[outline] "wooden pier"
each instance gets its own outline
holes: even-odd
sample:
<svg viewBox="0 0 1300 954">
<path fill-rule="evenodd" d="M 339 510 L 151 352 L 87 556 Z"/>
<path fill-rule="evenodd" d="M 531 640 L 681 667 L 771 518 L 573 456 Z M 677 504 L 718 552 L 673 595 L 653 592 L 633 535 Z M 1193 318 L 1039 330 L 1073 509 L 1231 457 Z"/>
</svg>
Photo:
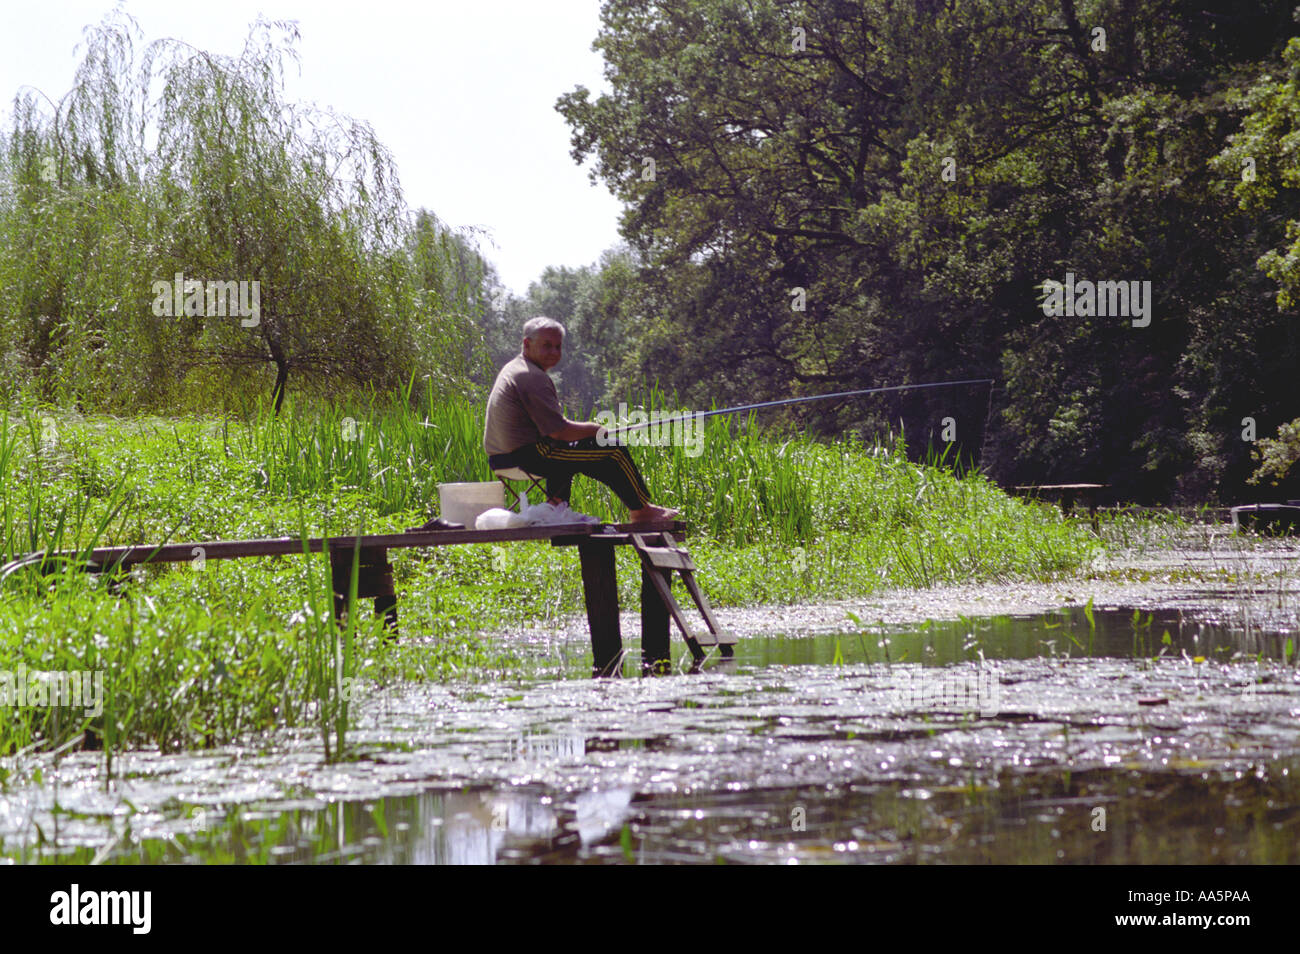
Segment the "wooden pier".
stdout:
<svg viewBox="0 0 1300 954">
<path fill-rule="evenodd" d="M 1036 499 L 1044 495 L 1056 495 L 1059 499 L 1062 513 L 1068 517 L 1072 513 L 1076 499 L 1080 499 L 1088 507 L 1091 525 L 1094 533 L 1100 534 L 1097 503 L 1098 493 L 1110 486 L 1105 484 L 1085 483 L 1020 485 L 1013 488 L 1018 494 Z"/>
<path fill-rule="evenodd" d="M 633 546 L 642 562 L 641 613 L 643 674 L 671 671 L 669 620 L 675 622 L 690 651 L 694 670 L 707 658 L 707 648 L 716 647 L 723 657 L 733 656 L 734 636 L 721 630 L 694 578 L 695 566 L 676 538 L 686 533 L 686 524 L 672 520 L 652 523 L 603 525 L 579 524 L 497 530 L 414 531 L 401 533 L 305 538 L 287 537 L 105 547 L 84 551 L 27 555 L 0 569 L 0 579 L 24 567 L 75 562 L 89 573 L 122 574 L 141 564 L 329 553 L 335 620 L 344 621 L 354 563 L 357 568 L 356 599 L 373 599 L 374 610 L 395 633 L 399 614 L 389 550 L 454 545 L 549 540 L 553 546 L 577 546 L 593 652 L 593 676 L 620 675 L 623 652 L 620 627 L 615 556 L 616 546 Z M 680 574 L 705 623 L 702 629 L 691 625 L 670 591 L 673 572 Z"/>
</svg>

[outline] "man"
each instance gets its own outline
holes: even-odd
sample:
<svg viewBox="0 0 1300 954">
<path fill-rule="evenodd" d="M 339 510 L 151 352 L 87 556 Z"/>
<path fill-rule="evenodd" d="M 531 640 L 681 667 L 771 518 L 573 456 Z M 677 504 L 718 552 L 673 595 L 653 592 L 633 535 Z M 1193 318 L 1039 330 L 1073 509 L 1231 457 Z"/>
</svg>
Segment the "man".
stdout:
<svg viewBox="0 0 1300 954">
<path fill-rule="evenodd" d="M 601 446 L 597 439 L 604 429 L 592 422 L 570 422 L 561 412 L 554 383 L 547 372 L 561 360 L 564 328 L 558 321 L 540 315 L 524 323 L 522 352 L 500 370 L 488 399 L 483 443 L 493 469 L 516 467 L 546 478 L 549 502 L 567 508 L 573 476 L 581 473 L 607 484 L 628 508 L 631 522 L 638 523 L 671 518 L 679 511 L 652 504 L 649 491 L 625 446 Z"/>
</svg>

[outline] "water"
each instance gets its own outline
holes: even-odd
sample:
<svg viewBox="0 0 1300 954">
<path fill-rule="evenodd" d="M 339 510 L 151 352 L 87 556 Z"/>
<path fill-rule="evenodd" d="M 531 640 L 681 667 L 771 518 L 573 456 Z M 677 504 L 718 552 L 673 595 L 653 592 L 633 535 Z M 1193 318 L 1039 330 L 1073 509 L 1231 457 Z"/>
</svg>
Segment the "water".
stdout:
<svg viewBox="0 0 1300 954">
<path fill-rule="evenodd" d="M 1300 863 L 1300 678 L 1295 665 L 1294 594 L 1285 586 L 1186 588 L 1120 606 L 1032 607 L 1054 596 L 1004 590 L 1013 612 L 927 622 L 935 601 L 969 609 L 954 593 L 909 594 L 856 609 L 861 625 L 848 623 L 843 607 L 734 611 L 723 620 L 743 633 L 734 661 L 711 660 L 701 674 L 595 681 L 581 675 L 590 658 L 581 630 L 511 638 L 531 659 L 531 671 L 511 682 L 400 687 L 363 692 L 349 761 L 327 766 L 311 733 L 280 733 L 258 744 L 176 755 L 128 753 L 115 762 L 117 779 L 105 786 L 99 752 L 8 761 L 0 817 L 3 854 L 20 860 L 314 863 L 765 862 Z"/>
<path fill-rule="evenodd" d="M 1288 632 L 1251 629 L 1249 633 L 1235 624 L 1192 615 L 1178 609 L 1088 608 L 1074 606 L 1040 614 L 1023 614 L 955 620 L 932 620 L 904 627 L 867 624 L 857 631 L 802 636 L 748 636 L 737 647 L 737 661 L 761 666 L 779 664 L 834 665 L 837 658 L 846 663 L 919 662 L 927 666 L 947 666 L 969 661 L 981 654 L 988 660 L 1091 657 L 1130 658 L 1137 656 L 1182 655 L 1203 656 L 1226 661 L 1244 655 L 1280 660 L 1285 656 Z"/>
</svg>

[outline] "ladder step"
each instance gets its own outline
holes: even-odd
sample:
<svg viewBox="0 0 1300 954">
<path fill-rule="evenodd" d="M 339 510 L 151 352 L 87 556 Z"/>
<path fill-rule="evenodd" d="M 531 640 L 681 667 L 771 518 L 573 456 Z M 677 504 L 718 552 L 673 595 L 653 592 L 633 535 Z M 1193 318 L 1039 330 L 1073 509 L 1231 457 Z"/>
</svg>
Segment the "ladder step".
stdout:
<svg viewBox="0 0 1300 954">
<path fill-rule="evenodd" d="M 677 547 L 674 538 L 667 532 L 653 534 L 631 534 L 634 547 L 649 571 L 649 577 L 668 612 L 697 658 L 703 658 L 698 648 L 706 646 L 731 646 L 737 643 L 736 635 L 722 630 L 713 615 L 712 609 L 694 578 L 695 567 L 688 551 Z M 681 608 L 672 595 L 670 585 L 672 570 L 678 571 L 705 623 L 706 631 L 697 631 L 689 625 Z M 648 538 L 657 535 L 666 546 L 652 546 Z M 668 570 L 668 574 L 662 574 L 661 570 Z"/>
<path fill-rule="evenodd" d="M 651 547 L 641 548 L 639 552 L 655 566 L 663 568 L 689 570 L 696 569 L 688 552 L 674 549 Z"/>
</svg>

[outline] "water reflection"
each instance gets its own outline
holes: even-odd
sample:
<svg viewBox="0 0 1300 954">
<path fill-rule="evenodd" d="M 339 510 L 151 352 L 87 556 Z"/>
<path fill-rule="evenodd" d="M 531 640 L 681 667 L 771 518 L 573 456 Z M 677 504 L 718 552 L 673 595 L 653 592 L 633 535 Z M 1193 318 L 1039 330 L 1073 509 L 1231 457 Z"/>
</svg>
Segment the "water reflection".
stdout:
<svg viewBox="0 0 1300 954">
<path fill-rule="evenodd" d="M 1293 634 L 1262 630 L 1248 618 L 1211 621 L 1174 609 L 1141 610 L 1108 607 L 1100 608 L 1069 607 L 1048 614 L 1011 615 L 926 622 L 908 626 L 864 623 L 861 628 L 812 636 L 746 636 L 737 647 L 736 661 L 751 665 L 829 665 L 856 663 L 918 662 L 928 666 L 944 666 L 976 659 L 1089 658 L 1146 658 L 1187 655 L 1219 659 L 1249 657 L 1282 660 L 1295 653 L 1287 648 Z"/>
<path fill-rule="evenodd" d="M 865 783 L 833 788 L 764 790 L 634 798 L 629 788 L 585 793 L 560 801 L 542 792 L 440 792 L 272 813 L 236 810 L 208 831 L 186 838 L 154 839 L 114 853 L 111 861 L 159 863 L 191 862 L 440 864 L 555 863 L 852 863 L 1107 864 L 1300 863 L 1300 789 L 1297 760 L 1279 760 L 1250 772 L 1154 772 L 1004 773 L 992 784 Z M 28 860 L 89 861 L 87 852 Z"/>
<path fill-rule="evenodd" d="M 16 850 L 17 860 L 59 863 L 88 862 L 95 858 L 118 863 L 259 863 L 263 864 L 340 863 L 481 865 L 578 852 L 622 830 L 634 793 L 627 789 L 586 792 L 560 802 L 540 791 L 427 792 L 414 796 L 385 798 L 372 801 L 347 801 L 317 809 L 211 809 L 204 813 L 202 823 L 165 838 L 117 839 L 108 853 L 85 847 L 63 852 L 47 846 Z"/>
<path fill-rule="evenodd" d="M 705 862 L 1299 863 L 1300 684 L 1290 635 L 1159 611 L 1077 608 L 1035 617 L 1005 616 L 917 626 L 872 627 L 816 637 L 746 637 L 725 672 L 626 680 L 558 679 L 398 688 L 361 711 L 352 761 L 325 766 L 314 743 L 300 740 L 269 750 L 123 754 L 113 788 L 105 792 L 97 753 L 72 753 L 30 785 L 11 775 L 0 801 L 0 853 L 22 862 L 425 864 Z"/>
</svg>

